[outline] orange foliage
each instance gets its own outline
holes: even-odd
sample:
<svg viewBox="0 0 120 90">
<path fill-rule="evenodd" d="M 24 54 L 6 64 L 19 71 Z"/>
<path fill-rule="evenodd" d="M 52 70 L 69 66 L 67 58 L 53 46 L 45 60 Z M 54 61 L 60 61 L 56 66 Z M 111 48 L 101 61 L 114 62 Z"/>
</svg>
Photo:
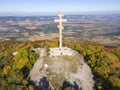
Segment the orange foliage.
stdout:
<svg viewBox="0 0 120 90">
<path fill-rule="evenodd" d="M 2 74 L 6 76 L 9 72 L 11 68 L 9 64 L 8 66 L 4 67 Z"/>
</svg>

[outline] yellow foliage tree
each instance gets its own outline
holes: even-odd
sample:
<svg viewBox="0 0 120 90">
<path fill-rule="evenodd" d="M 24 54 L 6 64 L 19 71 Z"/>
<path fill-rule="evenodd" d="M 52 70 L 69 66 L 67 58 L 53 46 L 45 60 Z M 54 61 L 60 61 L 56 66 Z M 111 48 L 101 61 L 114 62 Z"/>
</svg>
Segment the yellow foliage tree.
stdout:
<svg viewBox="0 0 120 90">
<path fill-rule="evenodd" d="M 6 76 L 9 72 L 11 68 L 9 64 L 8 66 L 5 66 L 3 70 L 2 75 L 5 75 Z"/>
<path fill-rule="evenodd" d="M 16 60 L 14 64 L 17 69 L 21 69 L 22 67 L 28 63 L 28 59 L 27 58 L 23 58 L 21 59 L 17 61 Z"/>
</svg>

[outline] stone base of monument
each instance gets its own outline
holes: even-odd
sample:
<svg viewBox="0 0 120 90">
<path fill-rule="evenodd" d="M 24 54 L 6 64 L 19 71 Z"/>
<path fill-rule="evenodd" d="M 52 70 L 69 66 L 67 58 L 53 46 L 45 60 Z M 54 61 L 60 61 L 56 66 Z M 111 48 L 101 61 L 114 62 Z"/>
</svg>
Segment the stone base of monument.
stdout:
<svg viewBox="0 0 120 90">
<path fill-rule="evenodd" d="M 58 56 L 60 56 L 65 55 L 70 56 L 74 54 L 74 52 L 71 48 L 65 47 L 59 48 L 55 47 L 57 48 L 50 48 L 50 51 L 49 52 L 51 57 Z M 45 51 L 47 51 L 43 48 L 37 48 L 35 49 L 31 49 L 37 53 L 39 53 L 40 57 L 46 56 L 45 55 Z"/>
<path fill-rule="evenodd" d="M 71 56 L 69 55 L 73 55 L 73 50 L 71 48 L 63 47 L 61 48 L 50 48 L 50 56 L 54 57 L 55 56 L 66 55 Z"/>
</svg>

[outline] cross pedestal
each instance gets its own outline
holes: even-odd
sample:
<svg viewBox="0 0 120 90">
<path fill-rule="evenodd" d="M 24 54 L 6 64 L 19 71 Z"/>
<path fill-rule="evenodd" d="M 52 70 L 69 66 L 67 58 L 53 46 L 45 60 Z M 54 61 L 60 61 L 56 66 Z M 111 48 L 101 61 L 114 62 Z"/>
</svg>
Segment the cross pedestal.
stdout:
<svg viewBox="0 0 120 90">
<path fill-rule="evenodd" d="M 64 28 L 62 24 L 62 22 L 67 22 L 67 19 L 62 19 L 63 15 L 64 17 L 63 13 L 60 12 L 56 15 L 60 18 L 54 20 L 54 22 L 58 22 L 60 24 L 58 25 L 59 31 L 59 48 L 62 49 L 62 31 Z"/>
</svg>

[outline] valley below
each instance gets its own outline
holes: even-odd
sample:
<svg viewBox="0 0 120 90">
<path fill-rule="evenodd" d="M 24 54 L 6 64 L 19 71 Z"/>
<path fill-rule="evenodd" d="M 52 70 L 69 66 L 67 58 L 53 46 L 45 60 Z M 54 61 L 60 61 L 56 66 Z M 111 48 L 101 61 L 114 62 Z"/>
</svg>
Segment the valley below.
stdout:
<svg viewBox="0 0 120 90">
<path fill-rule="evenodd" d="M 102 14 L 104 15 L 66 15 L 63 17 L 67 19 L 67 21 L 64 25 L 63 35 L 63 39 L 68 40 L 74 40 L 86 42 L 90 42 L 99 43 L 104 45 L 119 46 L 120 46 L 120 15 L 118 14 L 110 14 L 106 15 Z M 59 35 L 59 31 L 57 27 L 57 24 L 53 21 L 58 17 L 54 16 L 28 16 L 23 17 L 7 16 L 5 17 L 0 17 L 0 39 L 1 41 L 8 40 L 27 41 L 31 41 L 46 40 L 53 40 L 58 39 Z"/>
</svg>

